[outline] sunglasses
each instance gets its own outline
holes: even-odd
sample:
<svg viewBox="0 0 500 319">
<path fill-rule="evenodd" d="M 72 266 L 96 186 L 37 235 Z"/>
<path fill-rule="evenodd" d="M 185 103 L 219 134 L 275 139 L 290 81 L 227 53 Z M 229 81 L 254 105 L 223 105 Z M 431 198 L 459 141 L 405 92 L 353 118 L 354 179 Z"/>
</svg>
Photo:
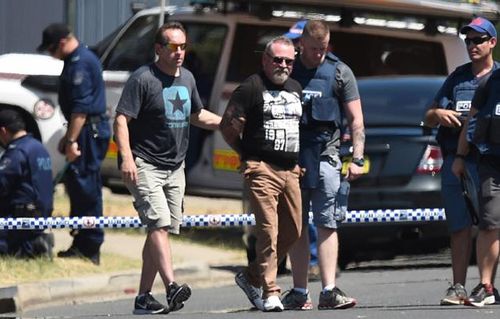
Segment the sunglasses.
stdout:
<svg viewBox="0 0 500 319">
<path fill-rule="evenodd" d="M 467 46 L 471 44 L 472 43 L 476 45 L 478 45 L 483 43 L 491 39 L 492 38 L 488 36 L 484 36 L 485 37 L 464 38 L 466 39 L 464 40 Z"/>
<path fill-rule="evenodd" d="M 179 47 L 181 51 L 182 50 L 185 50 L 187 45 L 186 44 L 186 43 L 177 44 L 173 43 L 164 43 L 162 45 L 171 51 L 177 51 Z"/>
<path fill-rule="evenodd" d="M 273 56 L 270 54 L 266 52 L 267 55 L 271 58 L 272 58 L 273 63 L 280 65 L 283 63 L 283 60 L 287 66 L 291 66 L 293 64 L 294 60 L 295 59 L 289 59 L 289 58 Z"/>
</svg>

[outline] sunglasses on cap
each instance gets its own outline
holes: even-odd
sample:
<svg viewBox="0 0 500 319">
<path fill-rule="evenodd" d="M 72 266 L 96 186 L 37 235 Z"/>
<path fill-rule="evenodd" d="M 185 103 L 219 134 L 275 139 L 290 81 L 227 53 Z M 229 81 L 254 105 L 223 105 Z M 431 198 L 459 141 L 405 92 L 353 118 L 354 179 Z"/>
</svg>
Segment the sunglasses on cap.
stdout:
<svg viewBox="0 0 500 319">
<path fill-rule="evenodd" d="M 186 44 L 186 43 L 177 44 L 175 43 L 163 43 L 162 46 L 163 46 L 171 51 L 177 51 L 179 47 L 180 49 L 181 50 L 185 50 L 187 45 Z"/>
<path fill-rule="evenodd" d="M 287 58 L 283 57 L 272 56 L 272 55 L 266 52 L 267 55 L 271 58 L 272 58 L 272 62 L 276 64 L 281 65 L 283 62 L 284 61 L 287 66 L 293 65 L 294 59 Z"/>
<path fill-rule="evenodd" d="M 487 36 L 483 36 L 481 37 L 465 38 L 465 43 L 467 46 L 471 44 L 472 43 L 476 45 L 482 44 L 483 43 L 491 39 L 491 37 Z"/>
</svg>

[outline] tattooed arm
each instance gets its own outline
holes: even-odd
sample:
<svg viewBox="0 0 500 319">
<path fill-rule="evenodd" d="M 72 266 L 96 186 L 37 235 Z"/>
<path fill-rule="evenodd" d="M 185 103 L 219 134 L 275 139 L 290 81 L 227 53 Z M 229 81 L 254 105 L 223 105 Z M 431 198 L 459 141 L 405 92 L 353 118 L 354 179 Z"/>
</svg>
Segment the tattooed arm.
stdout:
<svg viewBox="0 0 500 319">
<path fill-rule="evenodd" d="M 364 154 L 365 134 L 364 127 L 364 123 L 363 116 L 360 99 L 359 99 L 344 103 L 344 109 L 345 109 L 351 133 L 352 138 L 353 152 L 353 158 L 363 158 Z M 350 180 L 353 180 L 359 177 L 363 172 L 363 167 L 360 167 L 353 163 L 351 163 L 349 167 L 347 178 Z"/>
<path fill-rule="evenodd" d="M 244 126 L 245 122 L 245 118 L 238 115 L 238 111 L 235 105 L 230 103 L 223 114 L 221 122 L 219 127 L 225 141 L 241 156 L 241 142 L 242 144 L 241 136 Z"/>
</svg>

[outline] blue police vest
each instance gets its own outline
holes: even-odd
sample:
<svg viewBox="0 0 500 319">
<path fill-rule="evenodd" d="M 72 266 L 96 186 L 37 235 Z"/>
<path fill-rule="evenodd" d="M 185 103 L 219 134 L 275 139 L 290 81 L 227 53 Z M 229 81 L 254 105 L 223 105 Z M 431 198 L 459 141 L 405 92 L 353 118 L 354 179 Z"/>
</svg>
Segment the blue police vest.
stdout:
<svg viewBox="0 0 500 319">
<path fill-rule="evenodd" d="M 341 128 L 342 120 L 342 113 L 339 100 L 335 92 L 336 84 L 335 77 L 339 60 L 335 55 L 328 53 L 325 58 L 325 61 L 316 69 L 307 70 L 301 63 L 292 73 L 292 77 L 298 81 L 303 87 L 303 112 L 301 120 L 299 164 L 301 167 L 307 169 L 301 181 L 302 188 L 316 188 L 319 178 L 319 166 L 321 154 L 325 149 L 327 143 L 331 140 L 333 132 Z"/>
<path fill-rule="evenodd" d="M 10 192 L 9 196 L 7 200 L 11 209 L 17 205 L 34 204 L 36 208 L 43 216 L 47 217 L 51 215 L 53 207 L 53 188 L 51 162 L 50 156 L 41 143 L 30 135 L 26 135 L 10 143 L 4 156 L 8 156 L 12 161 L 11 165 L 20 165 L 21 176 L 17 176 L 18 182 L 17 187 Z M 12 152 L 10 157 L 8 152 Z"/>
<path fill-rule="evenodd" d="M 468 63 L 457 68 L 454 73 L 455 81 L 456 85 L 453 89 L 453 95 L 452 100 L 448 100 L 445 96 L 438 104 L 446 109 L 454 110 L 462 114 L 459 116 L 463 119 L 467 117 L 470 110 L 472 99 L 478 86 L 483 80 L 487 80 L 488 75 L 478 79 L 472 74 L 472 63 Z M 440 126 L 436 138 L 444 154 L 455 154 L 458 146 L 458 141 L 461 129 L 462 128 L 453 128 Z M 475 126 L 475 117 L 469 121 L 467 137 L 469 140 Z M 500 65 L 499 63 L 495 61 L 492 70 L 492 72 L 497 69 Z"/>
<path fill-rule="evenodd" d="M 453 96 L 451 100 L 445 97 L 438 101 L 441 107 L 449 110 L 453 110 L 461 113 L 461 118 L 465 118 L 470 110 L 471 102 L 478 84 L 477 80 L 472 73 L 471 67 L 471 63 L 468 63 L 457 68 L 453 75 L 455 78 L 457 83 L 453 89 Z M 460 133 L 460 128 L 455 128 L 440 126 L 436 138 L 444 154 L 455 154 L 458 146 L 458 140 Z"/>
<path fill-rule="evenodd" d="M 500 74 L 497 70 L 490 78 L 487 84 L 488 88 L 485 93 L 488 95 L 484 105 L 480 107 L 478 112 L 475 117 L 476 121 L 475 128 L 473 134 L 472 142 L 476 145 L 480 153 L 486 155 L 491 155 L 500 156 L 500 78 Z"/>
<path fill-rule="evenodd" d="M 328 53 L 325 58 L 325 61 L 315 70 L 306 75 L 298 74 L 299 78 L 292 74 L 292 77 L 298 81 L 303 86 L 303 115 L 301 119 L 301 127 L 308 129 L 316 129 L 319 127 L 332 130 L 341 126 L 342 120 L 342 114 L 338 98 L 333 90 L 336 87 L 335 76 L 339 60 L 335 55 Z M 308 71 L 304 70 L 304 73 Z"/>
</svg>

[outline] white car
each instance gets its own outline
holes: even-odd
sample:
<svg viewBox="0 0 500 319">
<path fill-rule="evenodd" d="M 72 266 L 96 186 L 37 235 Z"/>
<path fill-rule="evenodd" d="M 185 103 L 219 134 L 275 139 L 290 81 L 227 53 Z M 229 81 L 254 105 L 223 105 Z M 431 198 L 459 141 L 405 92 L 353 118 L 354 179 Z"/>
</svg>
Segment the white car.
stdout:
<svg viewBox="0 0 500 319">
<path fill-rule="evenodd" d="M 64 117 L 57 103 L 57 79 L 63 68 L 63 62 L 44 55 L 30 54 L 5 54 L 0 56 L 0 108 L 11 107 L 21 110 L 27 123 L 27 130 L 43 143 L 51 155 L 53 175 L 55 176 L 63 169 L 65 161 L 63 156 L 57 150 L 58 142 L 65 133 L 66 129 Z"/>
</svg>

